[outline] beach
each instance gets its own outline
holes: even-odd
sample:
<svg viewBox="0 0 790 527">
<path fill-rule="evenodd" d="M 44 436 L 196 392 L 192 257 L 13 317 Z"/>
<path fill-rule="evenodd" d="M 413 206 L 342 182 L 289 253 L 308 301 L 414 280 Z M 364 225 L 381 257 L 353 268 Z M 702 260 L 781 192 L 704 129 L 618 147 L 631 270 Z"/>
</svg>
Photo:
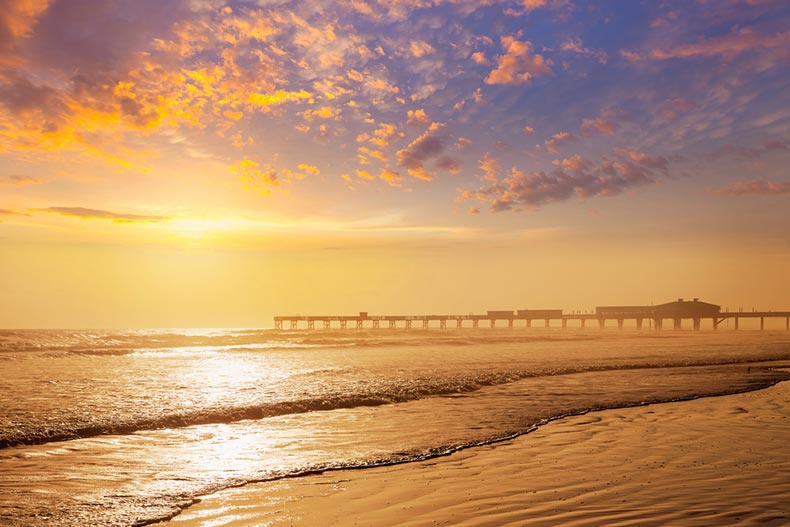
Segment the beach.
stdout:
<svg viewBox="0 0 790 527">
<path fill-rule="evenodd" d="M 633 525 L 714 526 L 778 526 L 790 523 L 790 454 L 787 449 L 790 429 L 790 382 L 783 382 L 772 387 L 747 393 L 592 412 L 553 421 L 513 440 L 463 450 L 451 455 L 420 462 L 360 470 L 342 470 L 243 486 L 212 494 L 162 526 L 174 527 L 319 526 L 431 526 L 435 525 L 484 526 L 622 526 Z"/>
<path fill-rule="evenodd" d="M 759 521 L 761 526 L 787 522 L 778 497 L 787 495 L 787 388 L 780 382 L 790 379 L 790 336 L 785 332 L 673 332 L 651 333 L 447 329 L 440 331 L 302 332 L 251 330 L 76 332 L 67 330 L 0 332 L 0 523 L 4 527 L 130 527 L 172 520 L 175 525 L 225 526 L 298 525 L 473 525 L 588 524 L 725 525 Z"/>
</svg>

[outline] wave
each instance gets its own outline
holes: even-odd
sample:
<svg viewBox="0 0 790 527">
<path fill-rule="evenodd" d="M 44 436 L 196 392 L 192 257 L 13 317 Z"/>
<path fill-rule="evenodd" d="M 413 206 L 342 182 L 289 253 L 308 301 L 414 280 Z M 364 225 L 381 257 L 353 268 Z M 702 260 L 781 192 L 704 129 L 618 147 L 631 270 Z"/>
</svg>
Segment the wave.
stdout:
<svg viewBox="0 0 790 527">
<path fill-rule="evenodd" d="M 49 353 L 45 357 L 55 358 L 61 355 L 106 356 L 121 356 L 136 353 L 202 353 L 274 351 L 288 351 L 345 347 L 360 348 L 490 345 L 556 341 L 580 341 L 601 339 L 601 335 L 587 334 L 516 334 L 500 330 L 486 330 L 482 334 L 470 329 L 458 330 L 425 330 L 395 331 L 383 329 L 374 331 L 344 330 L 317 331 L 313 332 L 272 330 L 216 330 L 209 332 L 133 331 L 118 332 L 96 331 L 28 330 L 18 331 L 0 330 L 0 356 L 20 358 L 31 352 Z"/>
<path fill-rule="evenodd" d="M 274 351 L 317 348 L 317 349 L 343 347 L 362 348 L 440 346 L 457 346 L 591 341 L 633 338 L 634 332 L 600 334 L 597 330 L 586 331 L 577 329 L 569 332 L 538 328 L 534 330 L 514 330 L 503 328 L 463 329 L 449 328 L 444 330 L 431 329 L 393 330 L 386 329 L 344 330 L 319 330 L 315 331 L 258 329 L 242 330 L 141 330 L 116 331 L 28 330 L 0 330 L 0 355 L 13 354 L 18 357 L 25 352 L 50 352 L 54 358 L 59 352 L 86 355 L 113 355 L 165 351 L 203 352 Z M 688 335 L 665 333 L 639 333 L 639 339 L 665 339 L 688 338 Z"/>
<path fill-rule="evenodd" d="M 294 400 L 232 407 L 210 408 L 178 413 L 116 421 L 106 421 L 87 424 L 74 423 L 55 428 L 24 429 L 14 428 L 0 435 L 0 448 L 47 443 L 108 435 L 125 435 L 140 431 L 214 424 L 226 424 L 247 420 L 258 420 L 278 416 L 320 411 L 380 406 L 417 400 L 432 397 L 471 393 L 486 387 L 506 384 L 530 378 L 609 371 L 641 370 L 709 366 L 721 366 L 747 364 L 758 366 L 754 359 L 721 361 L 688 361 L 682 364 L 672 363 L 608 365 L 589 367 L 547 369 L 539 372 L 525 371 L 490 372 L 471 378 L 464 377 L 439 381 L 422 380 L 418 383 L 405 384 L 392 387 L 387 391 L 363 391 L 351 394 L 338 394 Z M 790 374 L 773 370 L 766 364 L 758 369 L 772 372 L 766 378 L 774 382 L 790 378 Z M 784 355 L 773 360 L 790 360 L 788 356 Z M 755 382 L 761 379 L 755 375 Z M 760 361 L 767 364 L 771 361 Z"/>
<path fill-rule="evenodd" d="M 550 423 L 574 416 L 586 415 L 593 412 L 692 400 L 708 397 L 726 396 L 768 388 L 790 377 L 786 375 L 755 382 L 744 388 L 703 392 L 694 395 L 658 397 L 646 400 L 625 400 L 618 403 L 606 405 L 592 405 L 588 407 L 574 409 L 532 422 L 517 430 L 507 431 L 484 438 L 431 447 L 408 452 L 394 452 L 381 457 L 358 459 L 309 464 L 294 470 L 276 470 L 269 472 L 266 476 L 235 479 L 215 484 L 196 492 L 188 499 L 172 505 L 169 513 L 157 517 L 138 521 L 140 526 L 155 524 L 173 519 L 190 507 L 200 501 L 199 497 L 231 488 L 237 488 L 253 484 L 263 483 L 347 470 L 363 470 L 372 468 L 401 465 L 445 457 L 467 449 L 506 442 L 531 433 Z"/>
</svg>

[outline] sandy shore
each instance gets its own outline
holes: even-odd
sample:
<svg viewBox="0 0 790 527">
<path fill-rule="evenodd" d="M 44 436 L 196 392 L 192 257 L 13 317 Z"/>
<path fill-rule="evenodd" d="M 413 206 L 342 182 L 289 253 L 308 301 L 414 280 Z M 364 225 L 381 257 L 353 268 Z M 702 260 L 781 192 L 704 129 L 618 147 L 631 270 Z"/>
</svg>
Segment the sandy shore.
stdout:
<svg viewBox="0 0 790 527">
<path fill-rule="evenodd" d="M 472 449 L 426 462 L 364 470 L 331 472 L 319 475 L 248 486 L 213 494 L 164 525 L 169 527 L 270 526 L 395 526 L 556 526 L 777 526 L 790 524 L 790 381 L 765 390 L 737 395 L 592 413 L 553 422 L 530 434 L 505 443 Z"/>
</svg>

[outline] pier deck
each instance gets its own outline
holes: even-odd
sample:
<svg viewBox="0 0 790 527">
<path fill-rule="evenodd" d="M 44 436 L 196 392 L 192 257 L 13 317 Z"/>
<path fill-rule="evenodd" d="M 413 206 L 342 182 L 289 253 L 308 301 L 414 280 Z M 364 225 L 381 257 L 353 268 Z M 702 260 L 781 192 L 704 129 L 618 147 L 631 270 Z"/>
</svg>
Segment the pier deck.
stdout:
<svg viewBox="0 0 790 527">
<path fill-rule="evenodd" d="M 330 315 L 326 316 L 306 316 L 298 315 L 274 317 L 275 329 L 284 329 L 284 323 L 288 323 L 288 329 L 401 329 L 430 329 L 496 327 L 514 328 L 519 327 L 530 328 L 535 323 L 542 323 L 543 327 L 559 326 L 566 329 L 570 323 L 584 329 L 588 323 L 597 324 L 599 328 L 603 329 L 614 320 L 619 329 L 623 329 L 625 321 L 634 321 L 637 330 L 643 330 L 646 324 L 651 330 L 663 330 L 665 320 L 671 320 L 675 329 L 681 329 L 684 320 L 691 320 L 693 330 L 699 330 L 703 320 L 710 320 L 712 329 L 718 329 L 723 322 L 733 319 L 735 331 L 740 329 L 740 321 L 746 319 L 760 319 L 760 329 L 765 330 L 765 319 L 785 319 L 785 330 L 790 331 L 790 311 L 719 312 L 712 315 L 698 316 L 683 314 L 668 314 L 661 315 L 645 312 L 636 315 L 622 314 L 603 315 L 595 313 L 563 313 L 559 310 L 546 310 L 553 313 L 539 313 L 544 310 L 535 310 L 535 313 L 514 313 L 509 315 L 503 312 L 491 314 L 445 315 L 369 315 L 365 313 L 349 316 Z"/>
</svg>

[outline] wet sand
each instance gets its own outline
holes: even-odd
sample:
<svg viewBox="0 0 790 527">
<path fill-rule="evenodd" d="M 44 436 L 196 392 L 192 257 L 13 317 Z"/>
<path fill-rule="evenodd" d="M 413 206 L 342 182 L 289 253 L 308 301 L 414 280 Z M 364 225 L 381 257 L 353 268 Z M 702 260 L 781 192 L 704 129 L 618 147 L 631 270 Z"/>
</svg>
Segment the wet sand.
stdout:
<svg viewBox="0 0 790 527">
<path fill-rule="evenodd" d="M 170 527 L 333 526 L 425 526 L 446 525 L 469 526 L 778 526 L 790 523 L 790 381 L 765 390 L 743 394 L 590 413 L 549 423 L 536 431 L 507 442 L 472 449 L 424 462 L 362 470 L 347 470 L 245 486 L 213 494 L 164 525 Z"/>
</svg>

